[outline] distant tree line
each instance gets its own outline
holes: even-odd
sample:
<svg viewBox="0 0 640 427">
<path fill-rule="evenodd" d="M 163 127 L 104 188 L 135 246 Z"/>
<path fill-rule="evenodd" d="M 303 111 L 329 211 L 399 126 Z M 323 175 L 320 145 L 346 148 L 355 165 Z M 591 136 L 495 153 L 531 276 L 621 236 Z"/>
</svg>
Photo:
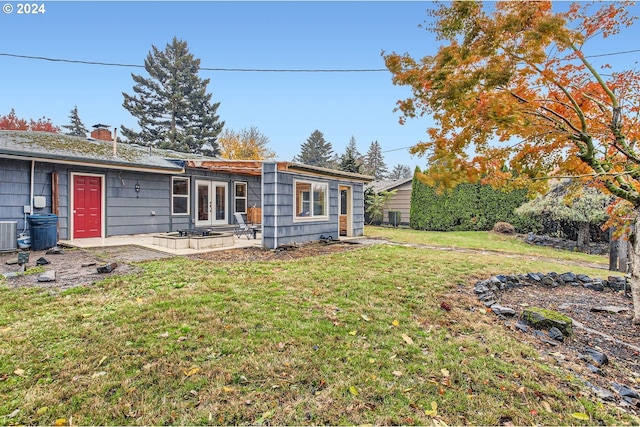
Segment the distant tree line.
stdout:
<svg viewBox="0 0 640 427">
<path fill-rule="evenodd" d="M 358 150 L 355 137 L 351 137 L 342 155 L 334 154 L 332 144 L 325 140 L 323 133 L 316 129 L 301 146 L 299 155 L 294 156 L 293 161 L 309 165 L 355 173 L 370 175 L 377 180 L 388 179 L 402 179 L 411 177 L 411 169 L 405 165 L 398 164 L 389 172 L 383 156 L 380 144 L 376 141 L 371 142 L 367 153 L 363 155 Z"/>
</svg>

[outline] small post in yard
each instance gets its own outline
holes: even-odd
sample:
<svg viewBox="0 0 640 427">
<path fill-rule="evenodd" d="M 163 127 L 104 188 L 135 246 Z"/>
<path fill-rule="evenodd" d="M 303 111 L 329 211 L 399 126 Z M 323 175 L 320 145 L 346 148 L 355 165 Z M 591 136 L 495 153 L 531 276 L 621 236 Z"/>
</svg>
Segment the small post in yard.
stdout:
<svg viewBox="0 0 640 427">
<path fill-rule="evenodd" d="M 20 272 L 24 273 L 26 270 L 26 264 L 28 263 L 29 259 L 29 252 L 19 252 L 18 255 L 18 264 L 20 268 Z"/>
</svg>

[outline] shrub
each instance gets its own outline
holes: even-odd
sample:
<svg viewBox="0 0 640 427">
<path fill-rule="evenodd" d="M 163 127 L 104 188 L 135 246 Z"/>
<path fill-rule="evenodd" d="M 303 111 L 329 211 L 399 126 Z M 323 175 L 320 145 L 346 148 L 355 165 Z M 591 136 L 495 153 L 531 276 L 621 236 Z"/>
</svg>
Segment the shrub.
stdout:
<svg viewBox="0 0 640 427">
<path fill-rule="evenodd" d="M 504 234 L 514 234 L 515 230 L 514 226 L 509 223 L 505 222 L 498 222 L 494 225 L 493 230 L 494 232 Z"/>
</svg>

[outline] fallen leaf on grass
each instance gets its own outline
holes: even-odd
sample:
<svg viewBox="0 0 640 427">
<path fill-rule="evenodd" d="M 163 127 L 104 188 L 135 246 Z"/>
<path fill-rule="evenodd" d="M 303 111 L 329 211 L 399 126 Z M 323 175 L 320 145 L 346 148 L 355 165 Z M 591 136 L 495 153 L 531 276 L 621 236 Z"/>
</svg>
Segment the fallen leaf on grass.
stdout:
<svg viewBox="0 0 640 427">
<path fill-rule="evenodd" d="M 37 414 L 38 415 L 42 415 L 46 413 L 48 409 L 48 407 L 44 406 L 45 407 L 38 408 L 36 412 Z"/>
<path fill-rule="evenodd" d="M 549 403 L 543 400 L 542 405 L 547 413 L 552 413 L 552 411 L 551 407 Z"/>
<path fill-rule="evenodd" d="M 234 390 L 233 388 L 225 386 L 223 386 L 223 391 L 229 393 L 229 392 L 233 392 Z"/>
<path fill-rule="evenodd" d="M 450 304 L 444 301 L 442 302 L 441 302 L 440 306 L 443 310 L 447 311 L 451 311 L 451 309 L 452 309 Z"/>
<path fill-rule="evenodd" d="M 103 371 L 99 371 L 101 372 L 97 372 L 92 375 L 92 378 L 95 378 L 107 375 L 107 372 Z"/>
<path fill-rule="evenodd" d="M 412 345 L 414 344 L 414 342 L 411 337 L 410 337 L 406 334 L 402 334 L 401 336 L 406 343 Z"/>
<path fill-rule="evenodd" d="M 395 327 L 398 327 L 399 325 L 399 321 L 396 319 L 392 321 L 392 325 Z"/>
<path fill-rule="evenodd" d="M 357 334 L 357 330 L 352 330 L 354 331 L 350 331 L 349 334 L 350 335 L 355 336 Z"/>
<path fill-rule="evenodd" d="M 349 389 L 349 391 L 352 395 L 357 396 L 360 394 L 355 386 L 350 386 Z"/>
<path fill-rule="evenodd" d="M 107 356 L 103 356 L 100 360 L 96 366 L 97 367 L 101 366 L 103 363 L 107 358 Z"/>
<path fill-rule="evenodd" d="M 393 373 L 392 371 L 393 375 L 398 376 L 396 377 L 401 377 L 403 375 L 402 372 L 398 371 L 393 371 Z"/>
<path fill-rule="evenodd" d="M 8 418 L 13 418 L 17 416 L 20 412 L 20 409 L 17 409 L 15 410 L 9 414 L 4 417 Z"/>
<path fill-rule="evenodd" d="M 370 318 L 364 314 L 361 314 L 361 318 L 366 321 L 368 321 L 366 322 L 370 321 Z"/>
<path fill-rule="evenodd" d="M 165 332 L 160 334 L 157 336 L 160 338 L 165 338 L 169 337 L 169 333 L 168 332 Z"/>
<path fill-rule="evenodd" d="M 194 366 L 187 370 L 183 371 L 184 375 L 187 377 L 193 376 L 199 372 L 200 372 L 200 368 L 195 366 Z"/>
<path fill-rule="evenodd" d="M 58 427 L 61 426 L 67 426 L 68 424 L 67 420 L 63 418 L 59 418 L 54 421 L 53 425 Z"/>
<path fill-rule="evenodd" d="M 572 417 L 577 419 L 585 421 L 589 421 L 590 419 L 589 415 L 588 415 L 584 413 L 576 412 L 571 414 Z"/>
<path fill-rule="evenodd" d="M 257 425 L 261 425 L 262 424 L 267 420 L 273 417 L 274 413 L 273 409 L 265 412 L 262 415 L 256 422 Z"/>
<path fill-rule="evenodd" d="M 434 417 L 437 415 L 437 410 L 438 406 L 436 402 L 432 400 L 431 405 L 431 410 L 425 410 L 425 415 L 429 416 Z"/>
<path fill-rule="evenodd" d="M 14 374 L 21 377 L 24 377 L 25 371 L 23 369 L 19 368 L 15 370 L 14 369 Z"/>
<path fill-rule="evenodd" d="M 449 377 L 450 373 L 448 369 L 444 368 L 442 368 L 441 371 L 442 376 L 445 377 Z"/>
</svg>

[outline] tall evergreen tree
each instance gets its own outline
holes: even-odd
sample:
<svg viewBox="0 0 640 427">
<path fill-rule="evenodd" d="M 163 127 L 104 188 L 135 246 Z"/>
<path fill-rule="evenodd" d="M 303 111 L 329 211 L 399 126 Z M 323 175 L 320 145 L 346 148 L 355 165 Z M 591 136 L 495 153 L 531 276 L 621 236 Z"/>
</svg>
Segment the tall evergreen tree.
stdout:
<svg viewBox="0 0 640 427">
<path fill-rule="evenodd" d="M 362 156 L 359 152 L 357 148 L 356 141 L 354 136 L 352 136 L 345 150 L 345 152 L 340 158 L 338 168 L 343 171 L 355 173 L 362 173 Z"/>
<path fill-rule="evenodd" d="M 77 106 L 73 106 L 75 107 L 70 111 L 70 115 L 68 116 L 70 120 L 70 125 L 63 125 L 62 128 L 67 129 L 66 135 L 76 136 L 81 137 L 87 137 L 88 130 L 80 119 Z"/>
<path fill-rule="evenodd" d="M 224 125 L 216 114 L 219 103 L 211 103 L 212 94 L 206 92 L 210 79 L 201 79 L 198 75 L 201 61 L 189 53 L 187 43 L 174 37 L 172 43 L 167 45 L 164 51 L 160 51 L 154 45 L 145 60 L 145 69 L 150 77 L 131 74 L 135 83 L 133 96 L 123 92 L 124 99 L 123 106 L 137 119 L 140 129 L 139 133 L 122 125 L 122 133 L 129 141 L 178 151 L 200 153 L 203 146 L 208 147 L 209 153 L 218 154 L 217 137 Z"/>
<path fill-rule="evenodd" d="M 334 166 L 334 158 L 332 144 L 324 139 L 323 133 L 318 130 L 315 130 L 301 147 L 300 154 L 294 157 L 293 161 L 313 166 L 329 168 Z"/>
<path fill-rule="evenodd" d="M 365 174 L 372 176 L 378 180 L 386 178 L 388 171 L 382 154 L 380 145 L 377 141 L 373 141 L 370 146 L 365 156 L 364 161 L 364 170 Z"/>
<path fill-rule="evenodd" d="M 402 164 L 398 164 L 393 167 L 393 168 L 390 174 L 389 174 L 388 178 L 392 180 L 407 179 L 412 177 L 412 173 L 410 168 L 407 166 Z"/>
</svg>

